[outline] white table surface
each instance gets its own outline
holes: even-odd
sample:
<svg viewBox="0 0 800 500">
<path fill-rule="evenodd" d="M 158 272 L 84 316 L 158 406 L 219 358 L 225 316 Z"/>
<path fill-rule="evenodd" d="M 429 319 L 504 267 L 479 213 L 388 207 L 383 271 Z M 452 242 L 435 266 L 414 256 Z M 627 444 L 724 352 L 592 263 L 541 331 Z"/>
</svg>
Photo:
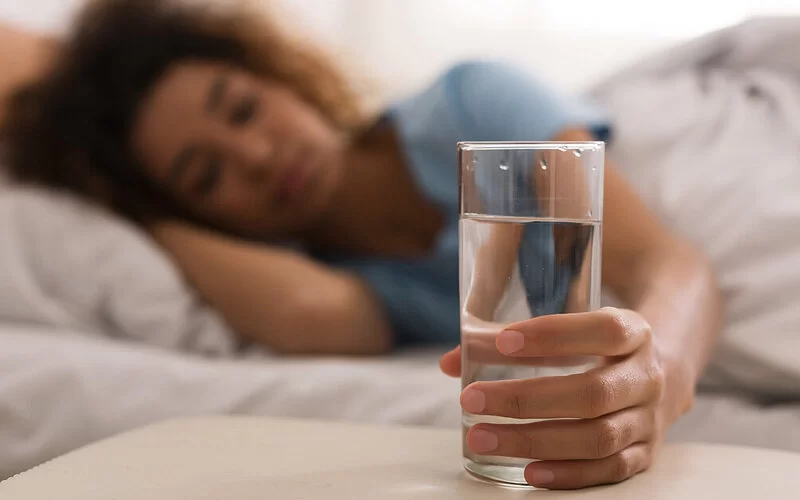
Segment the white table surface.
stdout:
<svg viewBox="0 0 800 500">
<path fill-rule="evenodd" d="M 553 492 L 499 487 L 477 481 L 461 469 L 460 432 L 453 430 L 399 428 L 320 422 L 238 417 L 219 417 L 173 421 L 118 436 L 72 453 L 0 483 L 0 500 L 219 500 L 307 499 L 311 500 L 400 499 L 468 500 L 473 499 L 636 499 L 771 500 L 800 498 L 800 454 L 748 448 L 700 445 L 666 445 L 653 469 L 619 485 L 569 492 Z"/>
</svg>

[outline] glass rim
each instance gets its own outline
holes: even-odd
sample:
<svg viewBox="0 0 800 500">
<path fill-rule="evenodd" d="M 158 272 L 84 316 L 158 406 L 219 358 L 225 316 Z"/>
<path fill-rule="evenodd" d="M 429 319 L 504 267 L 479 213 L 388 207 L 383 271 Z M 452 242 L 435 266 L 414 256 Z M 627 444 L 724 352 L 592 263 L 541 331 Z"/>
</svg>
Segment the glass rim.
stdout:
<svg viewBox="0 0 800 500">
<path fill-rule="evenodd" d="M 584 150 L 597 151 L 603 149 L 606 143 L 603 141 L 520 141 L 459 141 L 457 145 L 458 150 L 462 151 L 523 150 L 567 150 L 567 151 L 579 149 Z"/>
</svg>

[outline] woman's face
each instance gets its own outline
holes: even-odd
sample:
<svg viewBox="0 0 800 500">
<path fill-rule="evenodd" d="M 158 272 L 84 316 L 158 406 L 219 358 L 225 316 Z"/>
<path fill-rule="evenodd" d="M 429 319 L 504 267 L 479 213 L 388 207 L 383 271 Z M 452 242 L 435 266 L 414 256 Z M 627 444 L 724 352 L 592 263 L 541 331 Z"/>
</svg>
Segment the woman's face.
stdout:
<svg viewBox="0 0 800 500">
<path fill-rule="evenodd" d="M 180 204 L 199 217 L 229 230 L 253 236 L 287 236 L 303 230 L 326 210 L 339 181 L 343 164 L 344 138 L 323 117 L 318 111 L 285 86 L 226 65 L 206 62 L 185 62 L 174 65 L 160 80 L 142 104 L 133 128 L 132 144 L 149 177 L 173 196 Z"/>
</svg>

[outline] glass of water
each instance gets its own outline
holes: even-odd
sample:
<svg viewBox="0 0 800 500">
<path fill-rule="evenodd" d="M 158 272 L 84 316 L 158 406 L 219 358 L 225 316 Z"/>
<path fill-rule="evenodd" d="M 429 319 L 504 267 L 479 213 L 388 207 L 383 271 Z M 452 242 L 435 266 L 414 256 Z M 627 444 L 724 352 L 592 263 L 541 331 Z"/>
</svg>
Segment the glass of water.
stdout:
<svg viewBox="0 0 800 500">
<path fill-rule="evenodd" d="M 596 365 L 598 360 L 590 357 L 513 359 L 500 354 L 495 345 L 496 336 L 509 324 L 539 316 L 590 311 L 599 307 L 601 282 L 601 254 L 604 166 L 604 142 L 540 142 L 520 143 L 470 142 L 458 144 L 460 204 L 460 288 L 461 310 L 462 389 L 476 381 L 492 381 L 566 375 L 584 372 Z M 524 471 L 530 460 L 478 455 L 469 451 L 464 440 L 464 461 L 466 469 L 479 477 L 504 483 L 525 484 Z M 524 424 L 532 421 L 463 413 L 462 424 L 464 439 L 470 427 L 478 423 L 507 424 Z"/>
</svg>

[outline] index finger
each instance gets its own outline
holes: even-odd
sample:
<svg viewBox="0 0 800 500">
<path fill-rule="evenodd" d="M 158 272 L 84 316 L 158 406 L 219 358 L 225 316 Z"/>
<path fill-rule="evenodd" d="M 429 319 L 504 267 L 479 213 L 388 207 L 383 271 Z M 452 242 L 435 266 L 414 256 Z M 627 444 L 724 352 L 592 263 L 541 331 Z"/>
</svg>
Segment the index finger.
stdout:
<svg viewBox="0 0 800 500">
<path fill-rule="evenodd" d="M 558 314 L 534 318 L 510 325 L 496 337 L 496 349 L 504 355 L 517 357 L 570 356 L 590 355 L 597 356 L 620 356 L 632 353 L 649 340 L 651 333 L 651 327 L 644 318 L 634 311 L 611 308 L 604 308 L 599 310 L 585 313 Z"/>
</svg>

